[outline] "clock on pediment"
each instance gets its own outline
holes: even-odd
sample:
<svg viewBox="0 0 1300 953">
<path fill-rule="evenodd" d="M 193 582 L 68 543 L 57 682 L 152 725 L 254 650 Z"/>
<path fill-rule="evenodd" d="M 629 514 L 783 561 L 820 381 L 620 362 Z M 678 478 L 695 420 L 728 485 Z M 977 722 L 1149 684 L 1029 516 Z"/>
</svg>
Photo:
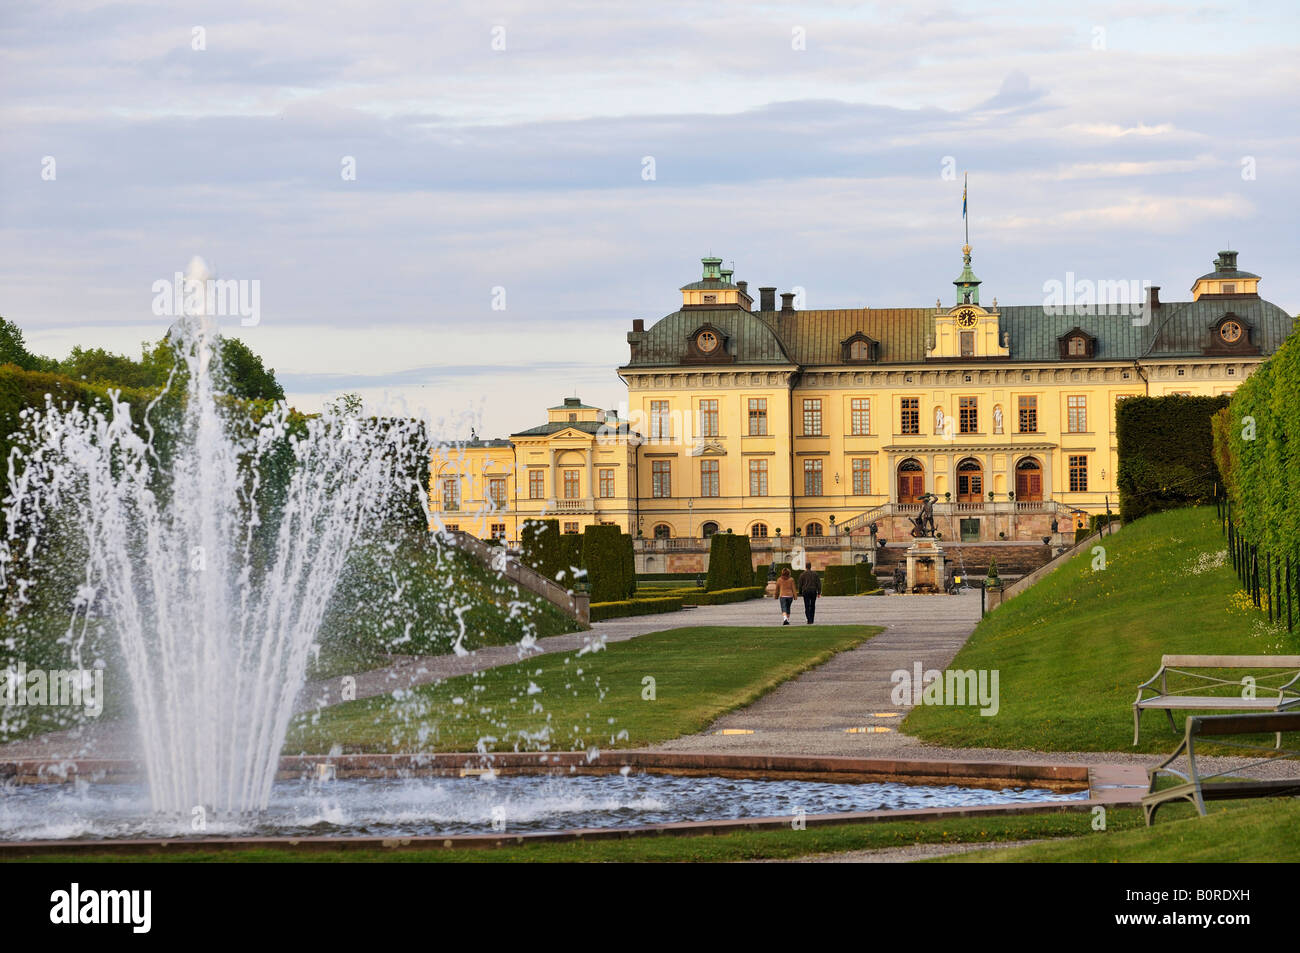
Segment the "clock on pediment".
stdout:
<svg viewBox="0 0 1300 953">
<path fill-rule="evenodd" d="M 969 308 L 964 308 L 958 312 L 956 319 L 957 326 L 964 329 L 970 329 L 976 327 L 978 323 L 978 317 L 975 311 Z"/>
<path fill-rule="evenodd" d="M 1258 353 L 1259 345 L 1254 339 L 1253 328 L 1249 322 L 1233 312 L 1226 312 L 1209 327 L 1209 339 L 1203 348 L 1203 353 Z"/>
</svg>

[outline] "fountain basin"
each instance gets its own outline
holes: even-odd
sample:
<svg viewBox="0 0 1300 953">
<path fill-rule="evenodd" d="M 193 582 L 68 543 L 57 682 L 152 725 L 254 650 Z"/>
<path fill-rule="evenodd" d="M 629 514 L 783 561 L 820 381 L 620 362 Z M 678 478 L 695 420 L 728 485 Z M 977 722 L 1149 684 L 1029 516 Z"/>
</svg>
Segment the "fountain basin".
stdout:
<svg viewBox="0 0 1300 953">
<path fill-rule="evenodd" d="M 0 857 L 103 849 L 157 852 L 246 847 L 488 847 L 533 841 L 719 832 L 821 824 L 1087 810 L 1093 805 L 1088 766 L 615 751 L 596 755 L 582 752 L 497 754 L 363 755 L 282 758 L 268 811 L 243 817 L 206 816 L 199 830 L 188 816 L 151 815 L 146 790 L 133 763 L 120 761 L 0 762 L 0 775 L 10 786 L 0 811 Z M 320 764 L 331 764 L 337 780 L 321 782 Z"/>
</svg>

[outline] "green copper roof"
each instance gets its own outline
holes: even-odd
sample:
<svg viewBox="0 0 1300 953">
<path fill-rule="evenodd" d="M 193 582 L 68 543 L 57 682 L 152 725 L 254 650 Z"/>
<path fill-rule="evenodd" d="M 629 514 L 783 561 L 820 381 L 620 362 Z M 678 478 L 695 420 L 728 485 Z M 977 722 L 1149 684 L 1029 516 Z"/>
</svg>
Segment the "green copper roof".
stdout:
<svg viewBox="0 0 1300 953">
<path fill-rule="evenodd" d="M 963 247 L 963 259 L 964 265 L 963 270 L 957 279 L 953 282 L 957 289 L 956 304 L 969 303 L 979 304 L 979 286 L 981 282 L 974 274 L 971 267 L 971 246 L 968 244 Z M 967 303 L 966 294 L 969 290 L 970 298 Z"/>
</svg>

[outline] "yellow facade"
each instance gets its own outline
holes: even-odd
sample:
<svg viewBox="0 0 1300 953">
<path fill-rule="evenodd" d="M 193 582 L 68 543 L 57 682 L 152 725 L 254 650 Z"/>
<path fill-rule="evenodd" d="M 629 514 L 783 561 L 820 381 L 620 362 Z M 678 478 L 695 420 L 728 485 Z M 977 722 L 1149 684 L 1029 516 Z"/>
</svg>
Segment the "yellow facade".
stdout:
<svg viewBox="0 0 1300 953">
<path fill-rule="evenodd" d="M 471 441 L 441 445 L 433 451 L 430 468 L 431 526 L 467 532 L 480 538 L 502 538 L 516 542 L 524 519 L 556 519 L 562 532 L 580 533 L 585 526 L 602 523 L 619 525 L 626 533 L 634 522 L 630 505 L 636 440 L 621 421 L 572 397 L 549 409 L 547 423 L 504 439 Z"/>
</svg>

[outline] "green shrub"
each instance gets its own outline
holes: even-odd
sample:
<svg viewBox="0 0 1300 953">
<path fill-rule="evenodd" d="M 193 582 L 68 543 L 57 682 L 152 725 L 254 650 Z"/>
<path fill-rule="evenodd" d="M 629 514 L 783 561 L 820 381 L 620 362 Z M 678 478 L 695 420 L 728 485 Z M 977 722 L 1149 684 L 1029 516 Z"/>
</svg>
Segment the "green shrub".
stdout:
<svg viewBox="0 0 1300 953">
<path fill-rule="evenodd" d="M 1171 508 L 1208 502 L 1214 498 L 1218 475 L 1215 459 L 1211 418 L 1229 404 L 1229 395 L 1207 396 L 1170 395 L 1161 397 L 1128 397 L 1118 403 L 1116 410 L 1116 434 L 1118 458 L 1117 484 L 1120 495 L 1120 515 L 1126 523 L 1147 514 Z"/>
<path fill-rule="evenodd" d="M 624 534 L 616 525 L 593 525 L 586 528 L 582 536 L 582 564 L 586 570 L 593 603 L 626 600 L 635 586 L 634 558 L 632 548 L 624 542 Z"/>
<path fill-rule="evenodd" d="M 521 563 L 554 580 L 561 566 L 559 523 L 555 520 L 530 520 L 525 521 L 521 528 Z"/>
<path fill-rule="evenodd" d="M 558 559 L 557 580 L 571 588 L 580 580 L 586 579 L 584 556 L 584 535 L 571 533 L 560 533 L 557 538 L 558 544 Z"/>
<path fill-rule="evenodd" d="M 735 603 L 763 597 L 765 593 L 765 586 L 750 586 L 699 593 L 698 595 L 687 593 L 683 600 L 684 604 L 705 605 L 718 605 Z"/>
<path fill-rule="evenodd" d="M 625 587 L 624 596 L 628 599 L 634 598 L 637 590 L 637 577 L 635 571 L 635 554 L 633 538 L 630 534 L 622 534 L 622 540 L 624 551 L 623 555 L 625 571 Z"/>
<path fill-rule="evenodd" d="M 857 572 L 856 567 L 849 565 L 833 565 L 826 567 L 823 576 L 823 595 L 852 595 L 857 593 Z"/>
<path fill-rule="evenodd" d="M 873 567 L 869 562 L 863 561 L 855 565 L 857 593 L 868 593 L 873 592 L 881 588 Z"/>
<path fill-rule="evenodd" d="M 1076 544 L 1081 542 L 1095 533 L 1096 529 L 1089 527 L 1077 527 L 1075 531 L 1074 541 Z"/>
<path fill-rule="evenodd" d="M 590 621 L 594 623 L 608 619 L 661 613 L 681 610 L 683 603 L 683 597 L 678 595 L 595 603 L 590 604 Z"/>
<path fill-rule="evenodd" d="M 754 576 L 749 537 L 730 533 L 717 533 L 711 539 L 711 544 L 706 589 L 712 591 L 751 586 Z"/>
<path fill-rule="evenodd" d="M 767 585 L 771 564 L 764 564 L 755 569 L 754 574 L 754 585 Z M 778 577 L 783 569 L 791 569 L 791 564 L 788 562 L 779 562 L 775 564 L 775 576 Z M 796 575 L 792 569 L 792 575 Z"/>
</svg>

